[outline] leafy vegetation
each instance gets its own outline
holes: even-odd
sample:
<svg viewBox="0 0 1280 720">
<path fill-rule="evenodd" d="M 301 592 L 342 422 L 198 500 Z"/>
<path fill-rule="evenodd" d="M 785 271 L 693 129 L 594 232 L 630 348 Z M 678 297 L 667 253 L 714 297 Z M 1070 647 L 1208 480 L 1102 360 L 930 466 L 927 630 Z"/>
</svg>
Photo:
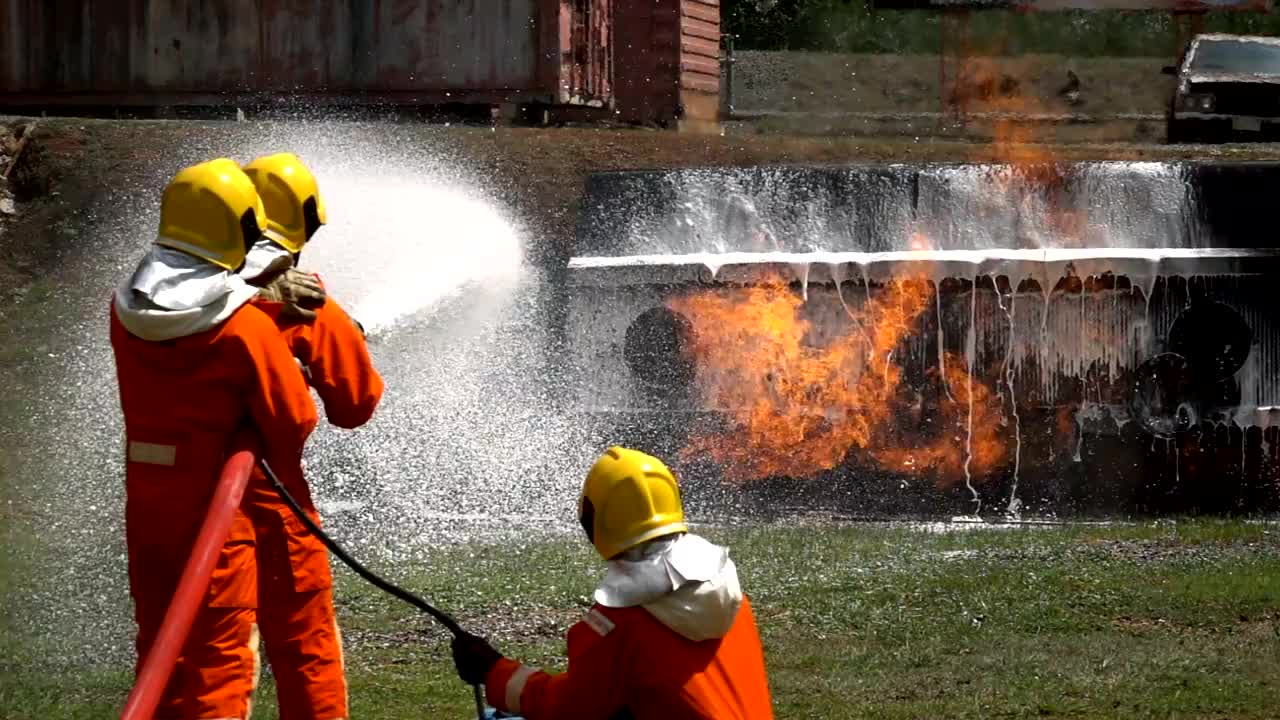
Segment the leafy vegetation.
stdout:
<svg viewBox="0 0 1280 720">
<path fill-rule="evenodd" d="M 736 35 L 738 48 L 766 50 L 811 50 L 858 53 L 933 54 L 940 52 L 943 27 L 942 14 L 925 11 L 871 11 L 864 0 L 725 0 L 722 8 L 724 31 Z M 1033 53 L 1084 56 L 1174 56 L 1179 38 L 1168 12 L 1077 11 L 1028 14 L 1000 11 L 983 11 L 969 14 L 969 43 L 974 53 L 1008 55 Z M 1265 14 L 1221 12 L 1208 15 L 1205 26 L 1207 31 L 1280 35 L 1280 17 Z"/>
</svg>

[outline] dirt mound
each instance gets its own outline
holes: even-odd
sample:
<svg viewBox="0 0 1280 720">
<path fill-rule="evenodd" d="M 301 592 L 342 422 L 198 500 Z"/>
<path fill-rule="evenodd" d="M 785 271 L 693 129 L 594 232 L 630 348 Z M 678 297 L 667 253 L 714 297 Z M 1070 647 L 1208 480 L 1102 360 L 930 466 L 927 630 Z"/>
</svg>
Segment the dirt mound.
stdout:
<svg viewBox="0 0 1280 720">
<path fill-rule="evenodd" d="M 18 123 L 5 123 L 0 125 L 0 229 L 3 228 L 4 218 L 16 215 L 16 206 L 9 179 L 14 161 L 20 142 L 20 135 L 25 132 L 25 126 Z"/>
<path fill-rule="evenodd" d="M 83 160 L 83 133 L 74 127 L 56 121 L 43 123 L 32 119 L 0 119 L 0 247 L 7 260 L 0 265 L 0 314 L 4 313 L 6 301 L 16 304 L 24 299 L 32 286 L 58 260 L 47 231 L 67 210 L 59 200 L 59 187 L 64 177 L 75 177 Z"/>
<path fill-rule="evenodd" d="M 50 162 L 50 143 L 57 144 L 63 133 L 49 131 L 40 127 L 36 121 L 14 120 L 0 122 L 0 234 L 6 224 L 14 220 L 23 204 L 47 196 L 53 189 L 57 171 L 54 164 Z"/>
</svg>

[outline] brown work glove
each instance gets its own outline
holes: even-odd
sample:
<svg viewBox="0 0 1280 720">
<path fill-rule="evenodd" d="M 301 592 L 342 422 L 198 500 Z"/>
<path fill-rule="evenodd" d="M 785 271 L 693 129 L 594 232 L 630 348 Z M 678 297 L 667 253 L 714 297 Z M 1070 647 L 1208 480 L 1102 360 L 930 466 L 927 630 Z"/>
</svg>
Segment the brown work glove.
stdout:
<svg viewBox="0 0 1280 720">
<path fill-rule="evenodd" d="M 452 653 L 457 671 L 462 680 L 470 685 L 482 685 L 488 673 L 503 656 L 484 639 L 468 633 L 460 636 L 455 636 L 451 644 Z"/>
<path fill-rule="evenodd" d="M 315 276 L 290 268 L 274 277 L 258 291 L 258 296 L 269 301 L 282 303 L 284 307 L 280 314 L 281 319 L 291 321 L 312 322 L 316 316 L 314 310 L 325 302 L 325 293 Z"/>
</svg>

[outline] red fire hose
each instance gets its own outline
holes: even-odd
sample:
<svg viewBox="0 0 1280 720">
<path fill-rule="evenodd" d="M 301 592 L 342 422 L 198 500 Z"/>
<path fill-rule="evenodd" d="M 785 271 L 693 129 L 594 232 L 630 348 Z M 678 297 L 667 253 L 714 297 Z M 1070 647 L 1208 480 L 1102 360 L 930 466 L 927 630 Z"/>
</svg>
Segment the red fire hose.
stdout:
<svg viewBox="0 0 1280 720">
<path fill-rule="evenodd" d="M 209 508 L 166 614 L 157 638 L 150 649 L 121 715 L 122 720 L 147 720 L 151 718 L 168 681 L 206 590 L 219 553 L 241 501 L 256 458 L 252 451 L 242 450 L 235 453 L 225 462 Z M 455 620 L 415 595 L 377 576 L 353 558 L 318 526 L 297 503 L 264 460 L 257 462 L 282 498 L 304 525 L 347 565 L 376 587 L 426 612 L 446 627 L 455 637 L 467 634 Z M 479 684 L 472 689 L 479 719 L 485 717 L 485 704 Z"/>
<path fill-rule="evenodd" d="M 229 532 L 235 513 L 241 502 L 255 459 L 254 454 L 246 449 L 234 454 L 225 462 L 210 505 L 158 635 L 149 651 L 121 715 L 122 720 L 147 720 L 153 716 L 163 690 L 167 684 L 206 590 L 222 546 Z"/>
</svg>

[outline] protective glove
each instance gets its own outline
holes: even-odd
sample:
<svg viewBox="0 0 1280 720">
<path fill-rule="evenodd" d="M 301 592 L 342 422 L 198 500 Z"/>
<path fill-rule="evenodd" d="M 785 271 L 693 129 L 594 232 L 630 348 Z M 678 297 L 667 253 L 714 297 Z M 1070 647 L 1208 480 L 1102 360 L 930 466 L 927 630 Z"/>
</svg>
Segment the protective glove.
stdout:
<svg viewBox="0 0 1280 720">
<path fill-rule="evenodd" d="M 454 637 L 451 643 L 452 654 L 458 674 L 467 685 L 480 685 L 493 667 L 503 656 L 484 639 L 468 633 Z"/>
<path fill-rule="evenodd" d="M 325 291 L 314 276 L 295 269 L 289 268 L 272 279 L 258 291 L 258 296 L 270 301 L 282 303 L 281 318 L 287 321 L 312 322 L 316 316 L 314 309 L 320 307 L 325 302 Z"/>
</svg>

